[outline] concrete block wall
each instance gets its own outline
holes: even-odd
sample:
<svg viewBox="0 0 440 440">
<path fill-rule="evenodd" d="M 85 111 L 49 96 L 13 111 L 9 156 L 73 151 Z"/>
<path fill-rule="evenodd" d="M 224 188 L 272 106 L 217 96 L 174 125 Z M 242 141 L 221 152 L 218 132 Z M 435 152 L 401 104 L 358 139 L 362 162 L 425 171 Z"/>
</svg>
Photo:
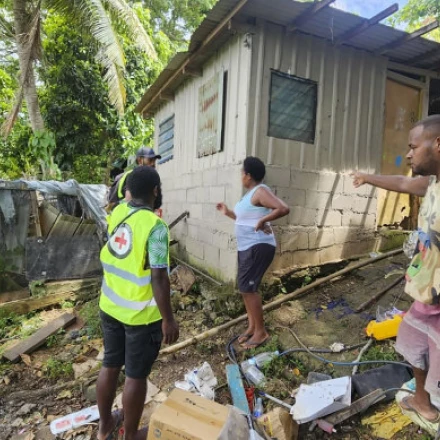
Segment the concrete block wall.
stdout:
<svg viewBox="0 0 440 440">
<path fill-rule="evenodd" d="M 216 211 L 216 203 L 225 202 L 231 210 L 242 195 L 241 174 L 240 170 L 242 166 L 237 164 L 199 170 L 177 176 L 173 176 L 164 173 L 162 177 L 163 203 L 163 215 L 165 220 L 170 222 L 186 210 L 190 212 L 189 218 L 176 225 L 172 230 L 171 237 L 178 240 L 178 244 L 171 249 L 175 252 L 184 260 L 217 278 L 226 281 L 235 281 L 237 271 L 237 263 L 236 242 L 234 232 L 234 222 Z"/>
<path fill-rule="evenodd" d="M 313 172 L 278 166 L 268 166 L 265 182 L 275 193 L 290 206 L 290 215 L 274 223 L 278 245 L 276 257 L 270 272 L 285 271 L 296 266 L 316 265 L 364 254 L 374 249 L 376 245 L 376 210 L 377 200 L 376 191 L 367 185 L 357 189 L 353 186 L 351 177 L 347 174 L 322 171 Z"/>
</svg>

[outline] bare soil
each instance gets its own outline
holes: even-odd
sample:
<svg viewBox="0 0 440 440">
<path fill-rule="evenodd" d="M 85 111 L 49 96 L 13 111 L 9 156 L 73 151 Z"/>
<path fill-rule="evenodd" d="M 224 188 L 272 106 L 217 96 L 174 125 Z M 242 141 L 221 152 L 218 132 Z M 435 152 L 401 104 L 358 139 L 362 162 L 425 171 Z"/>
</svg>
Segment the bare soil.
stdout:
<svg viewBox="0 0 440 440">
<path fill-rule="evenodd" d="M 73 330 L 85 333 L 76 339 L 69 339 L 73 329 L 67 329 L 66 335 L 50 347 L 44 346 L 17 364 L 0 363 L 0 439 L 28 440 L 53 438 L 47 425 L 55 416 L 61 416 L 94 404 L 93 371 L 85 373 L 72 386 L 72 370 L 60 373 L 60 365 L 79 364 L 94 360 L 102 348 L 102 340 L 87 337 L 87 329 L 90 323 L 80 321 Z M 403 292 L 403 284 L 396 286 L 363 313 L 355 314 L 353 310 L 403 273 L 408 261 L 404 255 L 382 260 L 327 283 L 296 300 L 284 303 L 282 307 L 267 314 L 266 319 L 272 340 L 261 351 L 277 348 L 281 351 L 300 346 L 287 328 L 293 329 L 308 347 L 327 348 L 335 342 L 351 345 L 366 343 L 365 327 L 375 316 L 377 304 L 387 309 L 394 306 L 401 310 L 408 310 L 411 301 Z M 219 385 L 216 392 L 216 400 L 223 404 L 231 403 L 225 376 L 225 366 L 230 362 L 226 349 L 227 343 L 246 328 L 244 324 L 232 328 L 222 334 L 167 356 L 161 356 L 156 363 L 149 380 L 166 393 L 172 389 L 176 380 L 182 380 L 187 371 L 200 365 L 205 361 L 210 363 L 218 379 Z M 186 296 L 176 296 L 173 300 L 181 330 L 181 341 L 242 314 L 242 305 L 238 294 L 230 287 L 216 288 L 199 280 L 194 289 Z M 308 371 L 324 372 L 336 377 L 350 374 L 351 368 L 326 365 L 306 354 L 295 354 L 273 364 L 266 373 L 268 393 L 287 401 L 291 391 L 307 380 Z M 337 427 L 337 433 L 330 436 L 319 429 L 309 432 L 307 424 L 300 427 L 300 439 L 374 439 L 369 429 L 360 424 L 360 417 L 356 416 Z M 286 278 L 263 294 L 266 302 L 310 280 L 310 272 Z M 393 341 L 374 342 L 364 358 L 400 359 L 393 349 Z M 96 437 L 96 425 L 90 425 L 81 430 L 65 434 L 65 439 L 87 440 Z M 414 425 L 410 425 L 392 438 L 399 439 L 429 438 Z M 345 353 L 324 355 L 334 361 L 352 361 L 358 356 L 360 348 Z M 142 423 L 148 423 L 148 418 L 157 402 L 146 407 Z M 58 360 L 58 368 L 51 370 L 52 377 L 48 377 L 47 362 Z M 55 309 L 48 312 L 52 318 L 66 310 Z M 238 360 L 244 360 L 250 353 L 237 353 Z M 35 396 L 36 390 L 47 390 L 44 396 Z M 15 398 L 17 391 L 25 391 L 25 397 Z M 382 408 L 376 404 L 367 414 Z M 49 392 L 54 385 L 59 387 L 53 392 Z M 23 408 L 25 404 L 31 404 L 31 408 Z M 267 404 L 266 411 L 273 405 Z M 19 413 L 28 410 L 26 414 Z"/>
</svg>

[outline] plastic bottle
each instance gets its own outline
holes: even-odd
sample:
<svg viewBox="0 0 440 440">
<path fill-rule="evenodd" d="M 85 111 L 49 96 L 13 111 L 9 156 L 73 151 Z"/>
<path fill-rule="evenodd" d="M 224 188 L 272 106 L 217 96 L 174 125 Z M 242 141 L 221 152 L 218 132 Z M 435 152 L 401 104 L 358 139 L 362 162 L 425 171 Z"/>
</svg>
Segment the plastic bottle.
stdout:
<svg viewBox="0 0 440 440">
<path fill-rule="evenodd" d="M 265 377 L 264 375 L 256 366 L 255 360 L 251 358 L 246 363 L 242 363 L 242 368 L 245 375 L 248 380 L 253 384 L 257 386 L 261 386 L 263 385 L 265 381 Z M 243 364 L 245 364 L 245 368 L 243 368 Z"/>
<path fill-rule="evenodd" d="M 264 352 L 256 355 L 251 359 L 254 359 L 258 368 L 262 368 L 263 367 L 267 364 L 269 363 L 280 354 L 278 350 L 273 352 Z"/>
<path fill-rule="evenodd" d="M 257 402 L 255 406 L 253 414 L 255 418 L 257 418 L 263 415 L 264 411 L 262 400 L 262 399 L 260 396 L 258 399 L 257 397 Z"/>
</svg>

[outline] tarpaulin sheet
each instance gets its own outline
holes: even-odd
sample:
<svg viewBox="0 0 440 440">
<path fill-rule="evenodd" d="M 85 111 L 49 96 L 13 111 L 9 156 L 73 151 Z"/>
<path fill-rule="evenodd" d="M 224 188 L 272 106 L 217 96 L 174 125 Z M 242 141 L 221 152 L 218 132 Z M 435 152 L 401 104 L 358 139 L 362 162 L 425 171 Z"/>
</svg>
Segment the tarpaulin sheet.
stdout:
<svg viewBox="0 0 440 440">
<path fill-rule="evenodd" d="M 74 180 L 69 180 L 65 182 L 51 181 L 33 181 L 19 180 L 23 183 L 30 189 L 53 195 L 63 195 L 77 196 L 84 210 L 90 218 L 95 220 L 102 231 L 106 231 L 106 214 L 105 207 L 107 203 L 107 195 L 108 189 L 106 185 L 100 184 L 80 184 Z"/>
</svg>

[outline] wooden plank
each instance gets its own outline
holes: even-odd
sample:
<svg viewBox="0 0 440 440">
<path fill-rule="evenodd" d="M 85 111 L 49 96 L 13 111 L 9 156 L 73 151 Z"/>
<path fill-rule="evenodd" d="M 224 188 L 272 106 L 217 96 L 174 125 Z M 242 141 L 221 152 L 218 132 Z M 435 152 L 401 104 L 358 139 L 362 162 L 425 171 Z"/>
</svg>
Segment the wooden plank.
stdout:
<svg viewBox="0 0 440 440">
<path fill-rule="evenodd" d="M 11 301 L 0 305 L 0 310 L 7 314 L 24 314 L 50 306 L 54 305 L 66 300 L 73 300 L 77 298 L 77 295 L 73 292 L 64 292 L 62 293 L 44 296 L 40 298 L 34 298 L 30 297 L 23 300 Z"/>
<path fill-rule="evenodd" d="M 91 220 L 82 220 L 80 224 L 76 230 L 74 234 L 75 238 L 77 236 L 89 236 L 95 234 L 97 231 L 97 226 L 95 222 Z"/>
<path fill-rule="evenodd" d="M 33 236 L 41 237 L 42 235 L 42 227 L 41 227 L 39 211 L 38 204 L 37 195 L 35 191 L 31 191 L 30 194 L 31 216 L 32 221 L 31 225 L 33 230 L 31 234 Z"/>
<path fill-rule="evenodd" d="M 312 19 L 315 14 L 324 9 L 330 6 L 335 0 L 321 0 L 314 3 L 288 25 L 287 30 L 288 32 L 292 32 Z"/>
<path fill-rule="evenodd" d="M 439 23 L 436 19 L 434 21 L 423 27 L 394 41 L 383 46 L 376 51 L 377 54 L 383 55 L 391 50 L 396 48 L 406 43 L 422 36 L 439 27 Z"/>
<path fill-rule="evenodd" d="M 356 36 L 359 35 L 378 23 L 385 18 L 395 13 L 399 8 L 398 4 L 394 2 L 394 4 L 369 19 L 366 19 L 362 24 L 351 29 L 341 35 L 342 36 L 337 37 L 334 44 L 337 45 L 343 44 L 347 42 Z"/>
<path fill-rule="evenodd" d="M 77 316 L 67 313 L 54 320 L 44 327 L 36 331 L 34 334 L 10 348 L 3 353 L 3 357 L 12 362 L 17 362 L 22 354 L 28 354 L 35 350 L 45 342 L 48 337 L 55 334 L 61 329 L 66 327 L 75 321 Z"/>
<path fill-rule="evenodd" d="M 382 389 L 378 389 L 359 399 L 352 403 L 349 407 L 335 413 L 325 418 L 325 421 L 333 425 L 339 424 L 340 423 L 356 414 L 365 410 L 385 397 L 385 395 Z"/>
<path fill-rule="evenodd" d="M 47 236 L 48 239 L 54 237 L 58 237 L 69 238 L 73 236 L 75 232 L 78 228 L 81 221 L 80 218 L 68 215 L 61 214 L 57 218 L 52 228 Z"/>
<path fill-rule="evenodd" d="M 0 293 L 0 304 L 12 301 L 20 300 L 26 298 L 30 297 L 30 293 L 28 289 L 21 289 L 23 290 L 19 290 L 10 292 L 6 292 Z"/>
<path fill-rule="evenodd" d="M 250 411 L 244 388 L 240 372 L 238 365 L 234 364 L 227 364 L 226 367 L 226 372 L 229 389 L 233 400 L 233 405 L 241 410 L 247 414 L 249 414 Z"/>
<path fill-rule="evenodd" d="M 43 202 L 39 209 L 40 222 L 42 230 L 42 234 L 45 238 L 48 235 L 54 224 L 60 214 L 58 210 L 47 202 Z"/>
<path fill-rule="evenodd" d="M 79 279 L 71 280 L 67 280 L 50 282 L 46 282 L 44 285 L 45 290 L 48 295 L 59 293 L 72 292 L 78 292 L 95 287 L 99 287 L 102 282 L 102 277 L 95 277 L 91 278 Z"/>
</svg>

